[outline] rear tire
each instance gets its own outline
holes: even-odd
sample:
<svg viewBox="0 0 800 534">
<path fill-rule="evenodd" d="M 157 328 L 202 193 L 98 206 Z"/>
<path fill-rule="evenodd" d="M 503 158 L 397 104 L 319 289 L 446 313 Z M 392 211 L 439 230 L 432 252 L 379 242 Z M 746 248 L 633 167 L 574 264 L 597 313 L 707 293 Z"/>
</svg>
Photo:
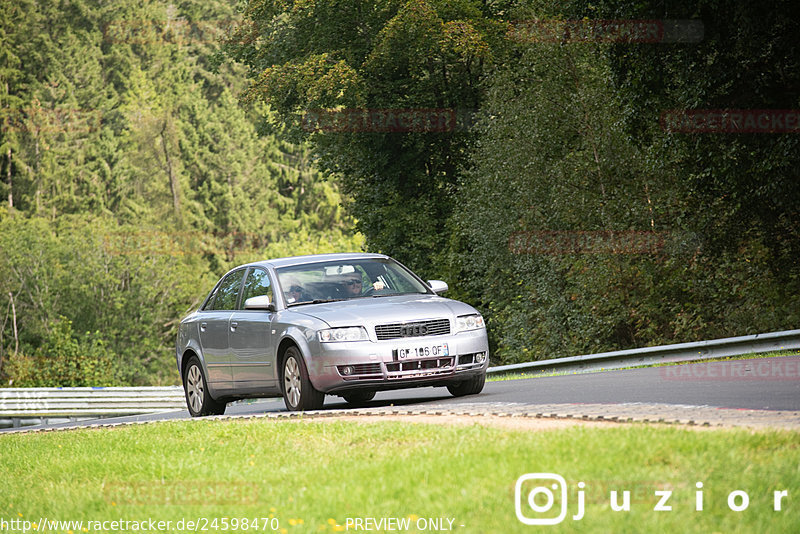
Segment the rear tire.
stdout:
<svg viewBox="0 0 800 534">
<path fill-rule="evenodd" d="M 458 397 L 463 396 L 477 394 L 481 392 L 485 384 L 486 375 L 483 372 L 481 375 L 466 379 L 458 383 L 449 385 L 447 387 L 448 391 L 454 396 Z"/>
<path fill-rule="evenodd" d="M 281 378 L 283 396 L 287 409 L 291 411 L 308 411 L 321 409 L 324 403 L 325 394 L 316 390 L 311 383 L 304 361 L 297 347 L 289 347 L 285 353 Z"/>
<path fill-rule="evenodd" d="M 220 415 L 224 414 L 227 403 L 213 399 L 210 394 L 200 360 L 195 356 L 191 356 L 185 370 L 183 380 L 188 411 L 192 417 L 197 417 L 211 415 Z"/>
<path fill-rule="evenodd" d="M 344 394 L 342 394 L 342 398 L 349 404 L 355 406 L 361 406 L 372 400 L 376 396 L 376 391 L 356 391 Z"/>
</svg>

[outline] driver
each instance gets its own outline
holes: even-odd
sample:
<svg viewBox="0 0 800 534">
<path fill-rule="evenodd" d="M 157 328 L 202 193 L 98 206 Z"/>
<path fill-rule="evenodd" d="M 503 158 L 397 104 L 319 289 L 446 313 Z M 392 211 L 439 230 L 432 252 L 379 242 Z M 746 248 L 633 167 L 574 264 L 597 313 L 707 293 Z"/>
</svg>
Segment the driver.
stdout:
<svg viewBox="0 0 800 534">
<path fill-rule="evenodd" d="M 363 294 L 370 292 L 371 290 L 378 291 L 384 289 L 384 285 L 380 280 L 373 283 L 366 292 L 362 293 L 362 283 L 363 285 L 362 277 L 358 272 L 355 272 L 344 275 L 342 283 L 344 295 L 348 298 L 361 296 Z"/>
<path fill-rule="evenodd" d="M 346 297 L 353 297 L 360 296 L 362 292 L 362 278 L 360 274 L 356 272 L 354 272 L 344 276 L 342 282 L 343 292 Z"/>
</svg>

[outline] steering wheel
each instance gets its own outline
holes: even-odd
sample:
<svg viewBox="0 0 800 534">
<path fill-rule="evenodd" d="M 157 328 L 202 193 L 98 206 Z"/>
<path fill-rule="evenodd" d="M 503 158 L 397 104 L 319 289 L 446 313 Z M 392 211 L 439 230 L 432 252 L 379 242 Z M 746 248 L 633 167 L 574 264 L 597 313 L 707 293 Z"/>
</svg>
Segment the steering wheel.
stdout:
<svg viewBox="0 0 800 534">
<path fill-rule="evenodd" d="M 372 284 L 370 288 L 361 295 L 366 296 L 375 294 L 377 292 L 383 291 L 387 289 L 387 287 L 382 281 L 378 280 Z M 377 284 L 381 287 L 376 287 Z"/>
</svg>

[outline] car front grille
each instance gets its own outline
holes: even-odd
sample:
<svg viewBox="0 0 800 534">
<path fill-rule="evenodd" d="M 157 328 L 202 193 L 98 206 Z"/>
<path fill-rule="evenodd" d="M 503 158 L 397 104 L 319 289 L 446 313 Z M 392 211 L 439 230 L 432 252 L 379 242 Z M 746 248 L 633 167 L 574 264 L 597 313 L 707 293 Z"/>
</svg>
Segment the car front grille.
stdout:
<svg viewBox="0 0 800 534">
<path fill-rule="evenodd" d="M 417 337 L 450 334 L 450 321 L 446 319 L 431 320 L 406 323 L 398 323 L 376 326 L 375 329 L 378 340 L 385 340 L 409 337 Z"/>
<path fill-rule="evenodd" d="M 422 360 L 415 360 L 387 363 L 386 366 L 389 380 L 395 379 L 414 378 L 444 374 L 449 374 L 453 372 L 454 360 L 453 356 L 452 357 L 439 358 Z"/>
</svg>

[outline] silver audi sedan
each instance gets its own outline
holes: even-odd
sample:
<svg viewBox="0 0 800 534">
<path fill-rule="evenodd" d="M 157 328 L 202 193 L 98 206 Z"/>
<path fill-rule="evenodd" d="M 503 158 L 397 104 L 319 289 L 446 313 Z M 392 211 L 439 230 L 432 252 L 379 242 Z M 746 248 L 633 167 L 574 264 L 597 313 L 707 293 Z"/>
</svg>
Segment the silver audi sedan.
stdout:
<svg viewBox="0 0 800 534">
<path fill-rule="evenodd" d="M 433 280 L 425 282 L 401 264 L 381 254 L 349 253 L 302 256 L 263 261 L 237 267 L 223 276 L 198 309 L 181 320 L 176 346 L 177 366 L 182 376 L 188 408 L 192 416 L 222 414 L 229 401 L 250 397 L 283 396 L 288 410 L 314 410 L 322 407 L 325 395 L 337 395 L 356 406 L 374 398 L 376 391 L 427 386 L 447 387 L 454 396 L 477 394 L 483 389 L 489 357 L 487 335 L 482 316 L 472 306 L 439 296 L 449 288 L 445 282 Z"/>
</svg>

